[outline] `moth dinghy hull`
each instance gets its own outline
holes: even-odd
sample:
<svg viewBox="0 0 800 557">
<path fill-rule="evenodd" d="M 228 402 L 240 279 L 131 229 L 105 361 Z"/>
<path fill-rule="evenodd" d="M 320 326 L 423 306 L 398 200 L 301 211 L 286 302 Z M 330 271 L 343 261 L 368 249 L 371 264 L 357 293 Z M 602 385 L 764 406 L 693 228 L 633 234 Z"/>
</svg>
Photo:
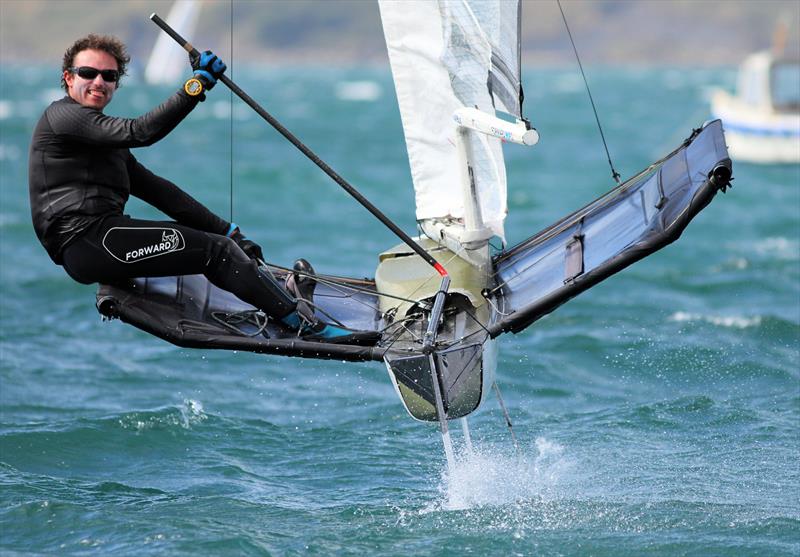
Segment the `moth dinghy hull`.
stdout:
<svg viewBox="0 0 800 557">
<path fill-rule="evenodd" d="M 496 362 L 495 338 L 507 332 L 518 333 L 585 290 L 677 240 L 689 224 L 730 183 L 732 170 L 720 121 L 714 121 L 695 131 L 677 150 L 604 195 L 515 246 L 491 256 L 488 274 L 428 238 L 421 243 L 448 265 L 454 280 L 446 301 L 433 356 L 441 373 L 448 419 L 463 417 L 478 408 L 492 384 Z M 406 408 L 414 418 L 427 421 L 436 420 L 431 401 L 432 385 L 422 341 L 430 313 L 431 299 L 438 287 L 435 273 L 402 245 L 381 254 L 375 279 L 319 275 L 314 298 L 320 318 L 336 320 L 351 328 L 379 332 L 381 340 L 374 346 L 341 345 L 305 341 L 283 325 L 273 321 L 233 295 L 212 285 L 201 275 L 139 279 L 120 284 L 99 286 L 97 308 L 106 317 L 117 318 L 174 344 L 189 348 L 223 349 L 308 358 L 384 362 Z M 281 280 L 289 270 L 273 265 L 269 269 Z"/>
<path fill-rule="evenodd" d="M 471 445 L 466 417 L 478 409 L 490 390 L 495 391 L 510 430 L 512 425 L 496 383 L 497 337 L 505 333 L 519 333 L 579 294 L 677 240 L 689 224 L 733 178 L 721 121 L 712 121 L 695 130 L 674 151 L 596 199 L 507 250 L 490 251 L 489 240 L 497 237 L 505 246 L 506 186 L 504 143 L 534 146 L 540 136 L 523 115 L 520 52 L 520 4 L 517 0 L 412 2 L 380 0 L 379 4 L 405 138 L 415 196 L 417 227 L 423 234 L 414 240 L 226 76 L 219 80 L 404 242 L 380 254 L 374 278 L 353 278 L 316 274 L 313 307 L 319 320 L 368 333 L 357 343 L 331 343 L 303 339 L 297 332 L 196 275 L 140 279 L 99 287 L 96 306 L 104 316 L 121 320 L 182 347 L 237 350 L 276 355 L 361 362 L 383 362 L 406 411 L 416 420 L 439 423 L 450 470 L 455 462 L 448 421 L 461 419 L 467 448 Z M 150 17 L 190 53 L 195 48 L 154 14 Z M 282 281 L 291 270 L 262 262 L 266 269 Z"/>
</svg>

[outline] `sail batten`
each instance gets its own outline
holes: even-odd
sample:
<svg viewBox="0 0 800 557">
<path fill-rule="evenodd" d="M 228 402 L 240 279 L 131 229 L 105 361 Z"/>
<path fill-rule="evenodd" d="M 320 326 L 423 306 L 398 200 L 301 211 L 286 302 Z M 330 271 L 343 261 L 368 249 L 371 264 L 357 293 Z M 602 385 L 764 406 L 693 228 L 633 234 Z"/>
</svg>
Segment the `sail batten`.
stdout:
<svg viewBox="0 0 800 557">
<path fill-rule="evenodd" d="M 455 136 L 458 130 L 452 118 L 456 110 L 463 107 L 475 108 L 490 114 L 500 111 L 521 119 L 519 40 L 519 3 L 515 0 L 492 2 L 472 0 L 435 0 L 424 2 L 381 0 L 380 7 L 385 36 L 402 119 L 414 187 L 418 220 L 435 219 L 463 219 L 465 211 L 459 178 L 463 161 L 457 151 Z M 468 139 L 479 208 L 485 225 L 496 235 L 504 238 L 503 225 L 507 210 L 506 193 L 506 175 L 501 140 L 471 133 Z"/>
</svg>

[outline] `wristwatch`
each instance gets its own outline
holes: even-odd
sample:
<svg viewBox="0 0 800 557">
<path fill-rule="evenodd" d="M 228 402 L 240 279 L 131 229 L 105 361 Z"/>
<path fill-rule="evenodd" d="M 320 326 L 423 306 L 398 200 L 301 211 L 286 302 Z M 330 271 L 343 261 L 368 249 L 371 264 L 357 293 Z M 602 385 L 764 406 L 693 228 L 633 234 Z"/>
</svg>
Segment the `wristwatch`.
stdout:
<svg viewBox="0 0 800 557">
<path fill-rule="evenodd" d="M 184 90 L 188 95 L 193 96 L 197 96 L 203 94 L 203 85 L 201 81 L 195 77 L 191 77 L 185 82 L 184 86 Z"/>
</svg>

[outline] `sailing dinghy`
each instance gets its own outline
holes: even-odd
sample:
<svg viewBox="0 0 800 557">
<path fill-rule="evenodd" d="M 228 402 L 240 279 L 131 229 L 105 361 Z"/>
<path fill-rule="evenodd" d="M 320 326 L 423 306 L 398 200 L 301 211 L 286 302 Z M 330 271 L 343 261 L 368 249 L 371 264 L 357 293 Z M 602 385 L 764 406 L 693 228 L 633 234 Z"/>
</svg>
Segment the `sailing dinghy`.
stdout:
<svg viewBox="0 0 800 557">
<path fill-rule="evenodd" d="M 502 142 L 529 146 L 538 142 L 538 134 L 523 117 L 520 72 L 520 2 L 511 0 L 404 2 L 381 0 L 380 9 L 405 135 L 415 193 L 419 238 L 412 239 L 392 228 L 405 242 L 380 253 L 374 279 L 318 275 L 314 299 L 317 315 L 325 321 L 379 333 L 380 341 L 373 346 L 310 342 L 198 275 L 139 279 L 126 284 L 100 285 L 96 306 L 105 317 L 116 318 L 177 345 L 190 348 L 242 350 L 275 355 L 338 360 L 385 362 L 392 382 L 408 413 L 417 420 L 439 422 L 445 434 L 448 420 L 465 417 L 477 409 L 493 386 L 497 352 L 496 339 L 505 333 L 519 333 L 578 294 L 678 239 L 691 220 L 730 184 L 731 169 L 721 123 L 714 120 L 695 130 L 672 152 L 592 202 L 510 248 L 492 252 L 488 240 L 498 237 L 505 241 L 506 179 Z M 306 148 L 224 75 L 222 81 L 308 156 Z M 153 14 L 152 19 L 188 50 L 194 48 Z M 342 186 L 350 186 L 326 165 L 313 160 Z M 267 264 L 279 280 L 291 270 Z"/>
</svg>

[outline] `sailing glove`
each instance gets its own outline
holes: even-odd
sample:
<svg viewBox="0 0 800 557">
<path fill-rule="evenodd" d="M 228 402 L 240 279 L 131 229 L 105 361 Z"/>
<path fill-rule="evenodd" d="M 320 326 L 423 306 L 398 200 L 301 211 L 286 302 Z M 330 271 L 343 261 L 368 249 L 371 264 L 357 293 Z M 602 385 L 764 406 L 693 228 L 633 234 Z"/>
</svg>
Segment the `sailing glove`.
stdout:
<svg viewBox="0 0 800 557">
<path fill-rule="evenodd" d="M 214 86 L 218 78 L 221 77 L 227 68 L 226 64 L 220 59 L 209 49 L 195 56 L 189 55 L 192 68 L 194 71 L 194 77 L 201 81 L 204 90 L 211 90 Z"/>
<path fill-rule="evenodd" d="M 231 229 L 228 235 L 242 250 L 249 258 L 263 261 L 263 255 L 262 248 L 254 242 L 246 238 L 241 232 L 238 226 L 232 223 Z"/>
</svg>

